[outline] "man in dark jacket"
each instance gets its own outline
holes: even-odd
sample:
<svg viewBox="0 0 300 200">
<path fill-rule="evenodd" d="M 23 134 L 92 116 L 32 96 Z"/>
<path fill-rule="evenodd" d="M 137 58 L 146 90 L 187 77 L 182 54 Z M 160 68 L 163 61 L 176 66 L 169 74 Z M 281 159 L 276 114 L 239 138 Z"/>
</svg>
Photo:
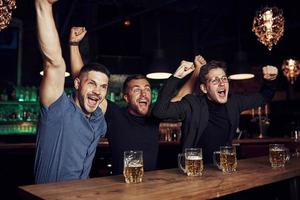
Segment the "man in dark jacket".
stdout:
<svg viewBox="0 0 300 200">
<path fill-rule="evenodd" d="M 201 147 L 203 150 L 204 162 L 211 163 L 213 151 L 217 151 L 221 145 L 231 144 L 235 132 L 239 124 L 240 113 L 245 110 L 257 107 L 272 99 L 275 91 L 275 81 L 278 71 L 276 67 L 269 66 L 263 68 L 263 72 L 265 81 L 260 92 L 247 95 L 229 94 L 229 84 L 226 72 L 226 66 L 224 62 L 216 61 L 212 61 L 201 67 L 198 78 L 200 93 L 195 95 L 190 94 L 185 96 L 180 102 L 169 102 L 173 95 L 180 80 L 190 73 L 195 70 L 195 66 L 183 61 L 176 71 L 169 79 L 160 93 L 156 104 L 153 110 L 153 115 L 161 119 L 179 119 L 183 121 L 183 125 L 182 129 L 183 133 L 182 144 L 183 149 L 190 147 Z"/>
</svg>

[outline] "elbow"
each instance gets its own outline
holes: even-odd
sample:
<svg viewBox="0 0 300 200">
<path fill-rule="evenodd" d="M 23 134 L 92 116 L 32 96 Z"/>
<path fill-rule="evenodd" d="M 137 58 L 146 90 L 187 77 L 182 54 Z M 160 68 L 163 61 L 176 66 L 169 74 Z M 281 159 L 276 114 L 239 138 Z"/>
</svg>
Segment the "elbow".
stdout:
<svg viewBox="0 0 300 200">
<path fill-rule="evenodd" d="M 152 109 L 152 114 L 155 118 L 162 119 L 168 119 L 169 117 L 170 116 L 166 114 L 168 113 L 163 110 L 165 109 L 160 109 L 156 107 L 154 107 L 153 111 Z"/>
<path fill-rule="evenodd" d="M 154 107 L 151 112 L 152 115 L 156 118 L 161 119 L 163 114 L 163 112 L 159 111 L 161 110 L 156 107 L 158 106 L 154 106 Z"/>
<path fill-rule="evenodd" d="M 46 69 L 50 67 L 53 68 L 59 68 L 65 65 L 65 64 L 64 60 L 62 56 L 56 56 L 52 57 L 48 56 L 45 56 L 44 61 L 44 69 Z"/>
</svg>

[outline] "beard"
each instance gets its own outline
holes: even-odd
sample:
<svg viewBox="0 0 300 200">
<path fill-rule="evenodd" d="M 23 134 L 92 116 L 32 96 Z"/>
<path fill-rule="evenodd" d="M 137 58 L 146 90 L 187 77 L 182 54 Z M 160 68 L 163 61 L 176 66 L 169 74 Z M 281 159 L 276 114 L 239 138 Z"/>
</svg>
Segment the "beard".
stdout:
<svg viewBox="0 0 300 200">
<path fill-rule="evenodd" d="M 99 105 L 100 104 L 99 102 L 101 101 L 97 102 L 98 103 L 94 106 L 89 106 L 88 101 L 88 97 L 83 96 L 85 95 L 79 94 L 78 93 L 77 99 L 78 97 L 79 106 L 84 114 L 89 115 L 95 111 Z"/>
<path fill-rule="evenodd" d="M 137 116 L 144 116 L 148 115 L 149 109 L 149 105 L 142 106 L 136 105 L 132 105 L 128 107 L 129 112 L 134 115 Z"/>
</svg>

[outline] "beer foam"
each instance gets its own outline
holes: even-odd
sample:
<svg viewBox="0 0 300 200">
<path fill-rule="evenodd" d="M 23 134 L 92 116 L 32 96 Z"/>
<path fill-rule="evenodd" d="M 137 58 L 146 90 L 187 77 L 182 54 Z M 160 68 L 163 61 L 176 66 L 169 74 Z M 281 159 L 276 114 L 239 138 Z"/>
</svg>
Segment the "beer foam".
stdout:
<svg viewBox="0 0 300 200">
<path fill-rule="evenodd" d="M 143 164 L 137 163 L 129 163 L 127 167 L 143 167 Z"/>
<path fill-rule="evenodd" d="M 187 156 L 187 158 L 185 159 L 192 160 L 202 160 L 202 156 Z"/>
<path fill-rule="evenodd" d="M 283 149 L 278 148 L 274 148 L 272 149 L 271 150 L 271 151 L 282 152 L 286 151 Z"/>
</svg>

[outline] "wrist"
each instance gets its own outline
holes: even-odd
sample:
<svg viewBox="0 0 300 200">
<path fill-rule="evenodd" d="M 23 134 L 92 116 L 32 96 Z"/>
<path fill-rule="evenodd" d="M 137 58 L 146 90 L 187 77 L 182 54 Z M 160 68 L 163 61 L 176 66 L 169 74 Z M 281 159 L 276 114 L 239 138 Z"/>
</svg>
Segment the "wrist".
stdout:
<svg viewBox="0 0 300 200">
<path fill-rule="evenodd" d="M 175 74 L 172 76 L 175 77 L 177 79 L 182 79 L 182 76 L 179 76 Z"/>
<path fill-rule="evenodd" d="M 79 46 L 79 42 L 71 41 L 69 41 L 69 45 L 72 46 Z"/>
</svg>

